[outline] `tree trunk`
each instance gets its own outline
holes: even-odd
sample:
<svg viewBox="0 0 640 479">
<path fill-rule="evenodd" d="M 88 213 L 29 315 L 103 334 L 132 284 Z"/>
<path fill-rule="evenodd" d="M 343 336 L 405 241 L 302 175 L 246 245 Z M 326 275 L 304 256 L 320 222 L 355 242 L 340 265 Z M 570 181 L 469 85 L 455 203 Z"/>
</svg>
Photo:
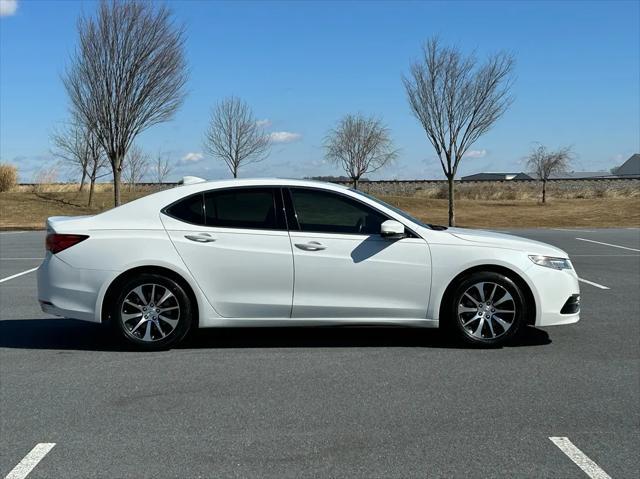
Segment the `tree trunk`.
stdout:
<svg viewBox="0 0 640 479">
<path fill-rule="evenodd" d="M 119 165 L 113 169 L 113 177 L 114 199 L 114 206 L 116 207 L 121 204 L 121 193 L 120 189 L 121 183 L 121 169 Z"/>
<path fill-rule="evenodd" d="M 86 179 L 87 174 L 85 168 L 83 168 L 83 170 L 80 184 L 79 189 L 80 192 L 82 192 Z"/>
<path fill-rule="evenodd" d="M 88 206 L 91 207 L 93 202 L 94 191 L 95 181 L 95 177 L 92 177 L 90 180 L 90 185 L 88 202 Z"/>
<path fill-rule="evenodd" d="M 546 203 L 546 179 L 543 179 L 542 197 L 542 202 L 543 204 Z"/>
<path fill-rule="evenodd" d="M 449 206 L 448 210 L 449 226 L 455 226 L 455 218 L 454 195 L 454 179 L 453 175 L 447 177 L 448 181 L 448 200 Z"/>
<path fill-rule="evenodd" d="M 356 191 L 358 189 L 359 179 L 360 178 L 352 178 L 353 182 L 353 186 Z"/>
<path fill-rule="evenodd" d="M 232 172 L 234 180 L 235 179 L 237 178 L 238 169 L 236 168 L 234 168 Z"/>
</svg>

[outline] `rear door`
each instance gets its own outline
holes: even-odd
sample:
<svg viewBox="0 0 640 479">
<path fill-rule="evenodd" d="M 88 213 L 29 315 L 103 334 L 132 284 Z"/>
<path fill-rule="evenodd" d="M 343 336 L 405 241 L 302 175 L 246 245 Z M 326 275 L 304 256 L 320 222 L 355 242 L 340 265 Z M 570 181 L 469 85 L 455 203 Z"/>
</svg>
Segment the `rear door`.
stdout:
<svg viewBox="0 0 640 479">
<path fill-rule="evenodd" d="M 289 318 L 292 305 L 293 277 L 293 262 L 291 246 L 282 211 L 282 198 L 279 188 L 247 187 L 212 190 L 183 199 L 164 209 L 161 217 L 167 231 L 184 262 L 212 305 L 221 316 L 232 318 Z"/>
<path fill-rule="evenodd" d="M 397 240 L 386 239 L 380 236 L 380 225 L 389 218 L 381 212 L 348 196 L 331 191 L 312 188 L 290 188 L 286 198 L 288 209 L 293 209 L 295 216 L 290 218 L 290 232 L 295 264 L 295 280 L 292 318 L 426 318 L 431 279 L 429 247 L 424 240 L 415 236 Z"/>
</svg>

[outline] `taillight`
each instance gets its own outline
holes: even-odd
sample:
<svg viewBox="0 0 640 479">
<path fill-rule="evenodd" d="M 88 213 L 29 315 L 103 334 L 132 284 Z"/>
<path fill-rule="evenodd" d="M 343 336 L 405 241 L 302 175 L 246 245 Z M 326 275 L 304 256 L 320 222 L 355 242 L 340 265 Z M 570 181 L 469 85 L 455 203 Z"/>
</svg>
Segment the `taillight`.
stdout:
<svg viewBox="0 0 640 479">
<path fill-rule="evenodd" d="M 51 233 L 46 236 L 46 249 L 52 253 L 55 254 L 62 251 L 83 241 L 89 237 L 88 235 L 62 234 Z"/>
</svg>

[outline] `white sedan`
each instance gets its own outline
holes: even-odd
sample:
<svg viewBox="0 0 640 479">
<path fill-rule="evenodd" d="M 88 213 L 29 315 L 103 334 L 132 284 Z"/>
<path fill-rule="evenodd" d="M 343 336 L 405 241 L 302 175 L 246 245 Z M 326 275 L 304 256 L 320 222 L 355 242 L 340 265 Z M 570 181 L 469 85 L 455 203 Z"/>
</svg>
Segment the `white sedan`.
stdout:
<svg viewBox="0 0 640 479">
<path fill-rule="evenodd" d="M 95 216 L 49 218 L 47 222 L 47 255 L 38 270 L 38 298 L 43 311 L 54 315 L 113 325 L 126 340 L 143 349 L 164 349 L 179 343 L 192 328 L 203 327 L 361 325 L 446 327 L 471 344 L 497 346 L 514 337 L 526 325 L 546 326 L 575 323 L 579 320 L 579 281 L 566 252 L 549 245 L 505 234 L 425 224 L 402 211 L 364 193 L 334 184 L 297 180 L 234 180 L 209 182 L 191 177 L 184 185 L 150 195 Z"/>
</svg>

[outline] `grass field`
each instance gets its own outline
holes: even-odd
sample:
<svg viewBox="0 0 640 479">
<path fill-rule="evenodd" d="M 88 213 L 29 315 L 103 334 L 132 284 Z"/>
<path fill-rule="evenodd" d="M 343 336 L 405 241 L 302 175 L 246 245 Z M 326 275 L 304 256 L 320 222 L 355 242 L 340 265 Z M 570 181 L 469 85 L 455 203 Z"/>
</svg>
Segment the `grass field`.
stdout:
<svg viewBox="0 0 640 479">
<path fill-rule="evenodd" d="M 536 199 L 494 200 L 460 199 L 455 203 L 458 226 L 490 228 L 533 227 L 640 227 L 640 197 L 634 195 L 629 197 L 614 197 L 559 199 L 551 198 L 546 205 L 541 205 Z M 80 193 L 70 188 L 47 191 L 46 187 L 38 190 L 23 188 L 16 191 L 0 193 L 0 229 L 43 229 L 47 217 L 62 215 L 89 215 L 98 213 L 113 206 L 113 198 L 110 189 L 102 187 L 95 194 L 94 205 L 91 209 L 86 206 L 88 196 L 86 192 Z M 383 200 L 395 205 L 415 216 L 430 223 L 447 224 L 447 201 L 418 194 L 413 196 L 381 196 Z M 153 189 L 130 191 L 124 187 L 123 202 L 130 201 L 150 193 Z"/>
</svg>

